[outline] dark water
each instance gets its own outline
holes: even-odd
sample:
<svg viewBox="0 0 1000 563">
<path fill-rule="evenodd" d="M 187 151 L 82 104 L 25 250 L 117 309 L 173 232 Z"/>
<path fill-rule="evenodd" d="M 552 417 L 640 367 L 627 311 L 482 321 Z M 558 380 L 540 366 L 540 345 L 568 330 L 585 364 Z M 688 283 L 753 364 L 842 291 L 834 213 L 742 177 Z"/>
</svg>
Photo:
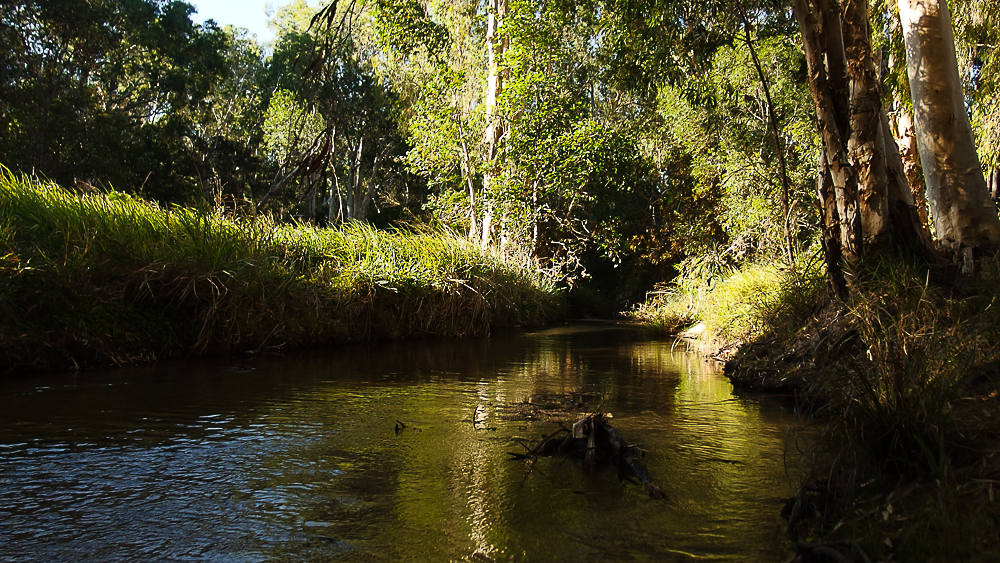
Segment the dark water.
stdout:
<svg viewBox="0 0 1000 563">
<path fill-rule="evenodd" d="M 798 422 L 788 410 L 757 397 L 734 397 L 727 381 L 696 358 L 671 349 L 671 342 L 648 341 L 630 330 L 596 323 L 473 340 L 433 341 L 358 347 L 248 361 L 249 372 L 221 363 L 188 363 L 109 372 L 22 378 L 0 382 L 0 561 L 783 561 L 788 551 L 778 512 L 796 477 L 786 463 L 787 430 Z M 610 471 L 586 472 L 567 460 L 509 461 L 508 451 L 525 451 L 512 437 L 536 439 L 555 425 L 502 420 L 497 407 L 537 394 L 574 392 L 600 394 L 617 430 L 647 450 L 646 467 L 669 498 L 657 501 Z M 393 431 L 397 418 L 409 426 L 401 433 Z"/>
</svg>

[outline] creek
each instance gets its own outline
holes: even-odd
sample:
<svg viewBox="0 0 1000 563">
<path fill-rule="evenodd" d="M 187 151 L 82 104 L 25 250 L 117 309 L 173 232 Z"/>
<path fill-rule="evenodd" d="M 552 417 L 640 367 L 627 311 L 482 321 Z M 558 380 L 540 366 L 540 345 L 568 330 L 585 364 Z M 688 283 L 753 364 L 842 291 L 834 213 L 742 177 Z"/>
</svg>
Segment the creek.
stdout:
<svg viewBox="0 0 1000 563">
<path fill-rule="evenodd" d="M 797 484 L 794 441 L 802 420 L 775 398 L 737 394 L 716 368 L 668 341 L 653 339 L 631 328 L 601 323 L 585 323 L 478 338 L 356 345 L 242 360 L 171 363 L 111 371 L 8 377 L 0 381 L 0 561 L 482 561 L 782 561 L 790 550 L 778 512 Z M 666 500 L 655 500 L 611 470 L 586 470 L 567 458 L 512 461 L 507 453 L 526 451 L 514 438 L 534 440 L 558 427 L 551 421 L 508 420 L 504 406 L 530 398 L 554 410 L 560 400 L 581 401 L 583 413 L 600 407 L 623 436 L 647 452 L 643 461 Z"/>
</svg>

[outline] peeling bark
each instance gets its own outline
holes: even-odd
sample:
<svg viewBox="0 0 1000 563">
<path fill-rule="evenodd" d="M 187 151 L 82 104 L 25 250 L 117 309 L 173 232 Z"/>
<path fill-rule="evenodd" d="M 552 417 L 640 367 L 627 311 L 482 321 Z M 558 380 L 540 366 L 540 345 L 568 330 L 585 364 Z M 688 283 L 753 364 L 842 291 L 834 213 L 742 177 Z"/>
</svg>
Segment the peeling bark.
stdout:
<svg viewBox="0 0 1000 563">
<path fill-rule="evenodd" d="M 871 46 L 871 36 L 868 21 L 869 8 L 867 0 L 853 0 L 843 3 L 843 33 L 847 64 L 846 68 L 850 79 L 850 135 L 848 141 L 848 152 L 858 174 L 859 205 L 864 243 L 869 248 L 880 247 L 887 242 L 889 225 L 888 218 L 888 191 L 884 139 L 882 135 L 880 117 L 882 110 L 881 91 Z"/>
<path fill-rule="evenodd" d="M 889 219 L 895 230 L 894 235 L 900 245 L 932 261 L 937 259 L 926 219 L 926 208 L 922 203 L 918 208 L 900 150 L 893 135 L 887 114 L 883 109 L 880 116 L 880 127 L 886 160 L 888 207 Z M 919 194 L 923 203 L 923 191 Z"/>
<path fill-rule="evenodd" d="M 895 121 L 894 138 L 898 145 L 905 175 L 922 224 L 928 229 L 931 225 L 927 209 L 927 203 L 922 171 L 912 117 L 910 113 L 901 108 L 896 112 Z"/>
<path fill-rule="evenodd" d="M 991 200 L 975 146 L 959 77 L 950 13 L 945 0 L 899 0 L 899 13 L 906 45 L 908 78 L 913 101 L 917 140 L 935 232 L 941 246 L 968 263 L 968 253 L 962 249 L 995 249 L 1000 243 L 1000 221 L 995 203 Z"/>
</svg>

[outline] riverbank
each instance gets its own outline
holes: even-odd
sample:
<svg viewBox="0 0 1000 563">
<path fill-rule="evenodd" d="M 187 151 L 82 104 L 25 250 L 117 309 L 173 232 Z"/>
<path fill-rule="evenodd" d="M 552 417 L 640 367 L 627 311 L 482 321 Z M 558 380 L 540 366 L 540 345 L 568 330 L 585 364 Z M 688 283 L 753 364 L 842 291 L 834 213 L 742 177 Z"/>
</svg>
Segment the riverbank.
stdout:
<svg viewBox="0 0 1000 563">
<path fill-rule="evenodd" d="M 485 334 L 492 328 L 542 324 L 562 317 L 566 309 L 563 293 L 535 267 L 486 252 L 458 237 L 442 233 L 390 233 L 359 224 L 336 229 L 282 225 L 265 218 L 236 218 L 180 207 L 163 208 L 123 193 L 76 194 L 51 183 L 15 176 L 0 170 L 0 373 L 130 364 L 174 358 L 239 353 L 352 341 L 427 336 L 459 336 Z"/>
<path fill-rule="evenodd" d="M 755 327 L 744 341 L 733 341 L 724 330 L 711 330 L 711 320 L 698 340 L 705 349 L 729 348 L 726 374 L 736 387 L 790 394 L 819 421 L 817 445 L 802 453 L 814 470 L 785 509 L 789 538 L 796 543 L 801 561 L 994 561 L 1000 558 L 1000 509 L 995 501 L 1000 485 L 1000 271 L 994 263 L 974 277 L 959 280 L 944 273 L 905 263 L 884 261 L 865 271 L 847 299 L 828 294 L 813 276 L 789 272 L 772 277 L 770 283 L 744 294 L 759 305 L 745 310 L 736 325 Z M 724 289 L 732 276 L 715 288 L 703 288 L 703 301 L 725 303 L 711 293 Z M 675 321 L 682 327 L 699 319 L 691 316 Z M 722 314 L 703 310 L 706 318 Z M 674 298 L 674 310 L 683 310 Z"/>
</svg>

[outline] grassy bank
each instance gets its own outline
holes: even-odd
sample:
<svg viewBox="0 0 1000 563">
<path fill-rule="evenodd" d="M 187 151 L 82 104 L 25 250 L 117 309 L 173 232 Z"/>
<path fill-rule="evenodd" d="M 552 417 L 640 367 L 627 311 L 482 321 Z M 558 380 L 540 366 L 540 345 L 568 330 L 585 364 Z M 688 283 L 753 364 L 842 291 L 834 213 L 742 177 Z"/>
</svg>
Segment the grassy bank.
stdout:
<svg viewBox="0 0 1000 563">
<path fill-rule="evenodd" d="M 535 270 L 477 249 L 460 238 L 444 234 L 385 233 L 360 224 L 332 230 L 280 225 L 266 219 L 234 219 L 184 208 L 164 209 L 125 194 L 78 195 L 48 183 L 0 172 L 0 371 L 92 366 L 345 341 L 431 335 L 450 336 L 485 334 L 490 328 L 543 323 L 561 315 L 563 299 L 556 287 Z"/>
<path fill-rule="evenodd" d="M 651 295 L 650 299 L 631 312 L 633 319 L 661 333 L 686 335 L 693 347 L 703 354 L 725 359 L 745 345 L 759 340 L 776 327 L 790 322 L 789 318 L 812 306 L 823 288 L 824 281 L 818 262 L 814 259 L 804 259 L 793 269 L 782 268 L 768 263 L 750 263 L 738 269 L 717 269 L 708 273 L 697 270 L 685 272 L 670 285 Z"/>
<path fill-rule="evenodd" d="M 975 277 L 963 279 L 898 261 L 885 261 L 869 265 L 847 299 L 839 299 L 824 292 L 820 277 L 781 272 L 761 277 L 755 265 L 701 291 L 701 305 L 690 314 L 691 295 L 676 291 L 655 307 L 649 305 L 639 314 L 664 326 L 704 320 L 707 329 L 699 338 L 712 347 L 738 341 L 741 345 L 726 369 L 735 386 L 792 393 L 813 413 L 816 426 L 805 430 L 814 446 L 805 450 L 814 473 L 786 507 L 789 537 L 796 543 L 800 561 L 1000 561 L 1000 473 L 1000 268 L 992 263 Z"/>
</svg>

